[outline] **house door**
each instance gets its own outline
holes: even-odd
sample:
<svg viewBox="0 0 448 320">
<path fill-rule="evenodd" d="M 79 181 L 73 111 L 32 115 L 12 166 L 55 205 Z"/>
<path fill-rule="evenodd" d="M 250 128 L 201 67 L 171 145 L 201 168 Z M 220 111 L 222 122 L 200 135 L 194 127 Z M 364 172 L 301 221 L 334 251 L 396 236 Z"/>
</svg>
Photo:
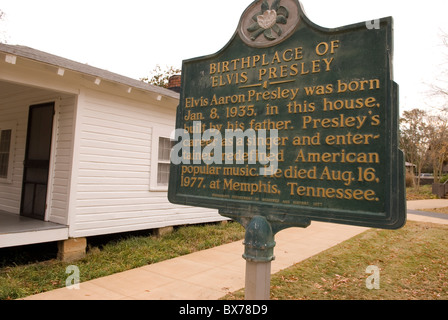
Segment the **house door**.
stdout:
<svg viewBox="0 0 448 320">
<path fill-rule="evenodd" d="M 21 215 L 33 218 L 44 220 L 45 216 L 47 192 L 48 181 L 50 162 L 51 146 L 53 122 L 54 110 L 54 103 L 48 103 L 30 106 L 29 112 L 27 138 L 25 154 L 23 180 L 21 204 Z"/>
</svg>

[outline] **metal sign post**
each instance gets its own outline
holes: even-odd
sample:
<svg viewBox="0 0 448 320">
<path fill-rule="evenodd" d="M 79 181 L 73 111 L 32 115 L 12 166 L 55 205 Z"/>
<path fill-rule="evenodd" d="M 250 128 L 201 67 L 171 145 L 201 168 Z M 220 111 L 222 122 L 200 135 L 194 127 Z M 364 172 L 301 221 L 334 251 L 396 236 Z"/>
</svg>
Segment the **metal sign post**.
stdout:
<svg viewBox="0 0 448 320">
<path fill-rule="evenodd" d="M 274 238 L 276 233 L 281 230 L 292 226 L 305 228 L 310 225 L 310 221 L 306 219 L 299 221 L 278 220 L 268 221 L 265 216 L 258 215 L 248 219 L 248 216 L 238 214 L 234 214 L 230 212 L 224 213 L 220 213 L 231 217 L 241 223 L 246 228 L 245 238 L 243 243 L 245 247 L 243 257 L 246 261 L 245 282 L 245 300 L 269 300 L 270 296 L 271 261 L 275 260 L 274 252 L 275 242 Z"/>
<path fill-rule="evenodd" d="M 245 300 L 270 300 L 270 288 L 271 266 L 271 261 L 267 262 L 263 261 L 259 262 L 251 261 L 246 260 L 245 283 Z"/>
<path fill-rule="evenodd" d="M 244 244 L 245 246 L 245 252 L 242 257 L 246 260 L 245 289 L 245 300 L 269 300 L 270 294 L 271 261 L 274 259 L 274 251 L 275 243 L 272 229 L 268 221 L 262 216 L 255 216 L 246 228 L 246 232 Z"/>
</svg>

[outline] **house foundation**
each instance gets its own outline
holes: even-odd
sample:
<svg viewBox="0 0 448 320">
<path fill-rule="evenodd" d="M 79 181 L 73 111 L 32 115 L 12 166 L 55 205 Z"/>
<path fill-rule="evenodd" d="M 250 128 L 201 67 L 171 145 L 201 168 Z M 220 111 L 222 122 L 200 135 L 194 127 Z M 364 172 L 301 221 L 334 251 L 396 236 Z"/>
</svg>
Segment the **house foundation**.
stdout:
<svg viewBox="0 0 448 320">
<path fill-rule="evenodd" d="M 71 239 L 60 241 L 58 243 L 58 256 L 57 254 L 58 259 L 64 262 L 70 262 L 78 260 L 84 258 L 86 254 L 87 241 L 86 238 L 69 238 Z"/>
<path fill-rule="evenodd" d="M 174 229 L 172 226 L 166 226 L 168 227 L 155 228 L 153 232 L 156 237 L 162 237 L 164 235 L 172 233 Z"/>
</svg>

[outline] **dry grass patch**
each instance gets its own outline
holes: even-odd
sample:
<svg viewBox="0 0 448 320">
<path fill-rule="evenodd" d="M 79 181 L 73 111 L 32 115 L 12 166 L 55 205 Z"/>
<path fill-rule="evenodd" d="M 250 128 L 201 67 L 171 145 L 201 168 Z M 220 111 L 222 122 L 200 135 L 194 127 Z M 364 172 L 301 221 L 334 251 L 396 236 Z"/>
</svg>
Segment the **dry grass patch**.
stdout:
<svg viewBox="0 0 448 320">
<path fill-rule="evenodd" d="M 271 299 L 286 300 L 317 299 L 348 300 L 361 299 L 372 300 L 381 299 L 396 300 L 419 299 L 448 299 L 448 225 L 408 222 L 406 226 L 399 230 L 389 230 L 371 229 L 342 243 L 272 276 L 271 283 Z M 371 265 L 378 266 L 380 289 L 367 289 L 365 280 L 372 274 L 366 273 L 366 268 Z M 244 299 L 244 289 L 224 297 L 227 299 Z"/>
</svg>

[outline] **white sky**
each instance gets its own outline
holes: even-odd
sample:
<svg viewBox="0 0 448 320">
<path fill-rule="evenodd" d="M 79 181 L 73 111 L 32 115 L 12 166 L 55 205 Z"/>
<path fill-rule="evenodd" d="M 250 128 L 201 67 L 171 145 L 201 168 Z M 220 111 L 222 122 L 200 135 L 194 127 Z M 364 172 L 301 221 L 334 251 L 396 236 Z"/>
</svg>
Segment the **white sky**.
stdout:
<svg viewBox="0 0 448 320">
<path fill-rule="evenodd" d="M 138 79 L 149 75 L 156 65 L 181 67 L 182 60 L 210 54 L 219 50 L 228 42 L 235 31 L 242 13 L 253 0 L 226 0 L 222 1 L 204 0 L 78 0 L 74 1 L 50 0 L 1 0 L 0 9 L 6 13 L 5 21 L 0 22 L 0 38 L 6 39 L 7 43 L 23 45 Z M 441 35 L 442 31 L 448 32 L 448 0 L 407 1 L 399 0 L 300 0 L 311 21 L 324 27 L 337 27 L 368 20 L 390 16 L 394 17 L 394 77 L 400 88 L 400 111 L 416 108 L 426 108 L 429 102 L 427 85 L 434 82 L 444 68 L 448 68 L 444 54 L 448 54 L 448 48 L 443 48 Z"/>
</svg>

